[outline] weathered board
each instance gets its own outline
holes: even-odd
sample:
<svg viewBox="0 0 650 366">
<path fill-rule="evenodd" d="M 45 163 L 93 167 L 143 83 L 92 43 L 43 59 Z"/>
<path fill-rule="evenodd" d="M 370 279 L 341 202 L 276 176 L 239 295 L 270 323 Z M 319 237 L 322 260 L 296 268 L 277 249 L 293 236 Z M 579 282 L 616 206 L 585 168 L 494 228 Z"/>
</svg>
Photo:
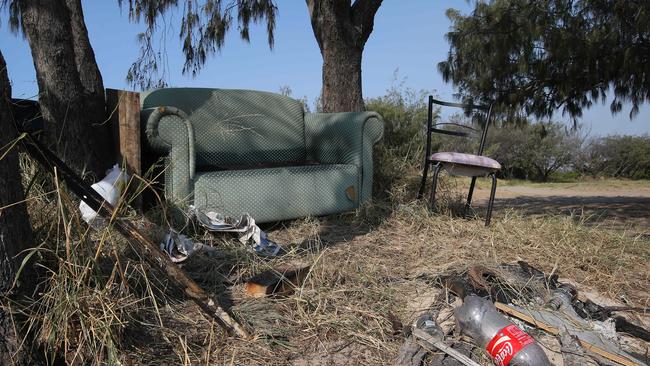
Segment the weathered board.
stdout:
<svg viewBox="0 0 650 366">
<path fill-rule="evenodd" d="M 109 120 L 113 128 L 113 133 L 117 158 L 125 163 L 129 173 L 140 175 L 142 174 L 141 152 L 140 113 L 140 98 L 139 93 L 128 91 L 112 89 L 106 89 L 106 109 Z"/>
</svg>

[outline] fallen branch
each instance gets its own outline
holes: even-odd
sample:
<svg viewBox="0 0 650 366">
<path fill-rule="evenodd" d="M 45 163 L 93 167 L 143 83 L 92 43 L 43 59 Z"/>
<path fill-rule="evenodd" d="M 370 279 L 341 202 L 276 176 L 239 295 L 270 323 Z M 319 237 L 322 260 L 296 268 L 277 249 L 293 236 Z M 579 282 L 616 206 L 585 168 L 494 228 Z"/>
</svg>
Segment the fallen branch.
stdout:
<svg viewBox="0 0 650 366">
<path fill-rule="evenodd" d="M 56 172 L 66 183 L 70 190 L 101 216 L 112 221 L 118 231 L 128 239 L 132 239 L 133 249 L 147 262 L 152 266 L 162 269 L 170 279 L 183 289 L 186 295 L 190 298 L 207 314 L 216 320 L 229 334 L 248 339 L 249 334 L 236 320 L 213 299 L 194 281 L 171 261 L 167 255 L 161 252 L 156 244 L 142 234 L 132 222 L 124 220 L 115 220 L 115 211 L 100 195 L 72 171 L 67 165 L 41 144 L 28 135 L 26 138 L 22 139 L 23 145 L 28 153 L 45 168 L 52 173 Z"/>
</svg>

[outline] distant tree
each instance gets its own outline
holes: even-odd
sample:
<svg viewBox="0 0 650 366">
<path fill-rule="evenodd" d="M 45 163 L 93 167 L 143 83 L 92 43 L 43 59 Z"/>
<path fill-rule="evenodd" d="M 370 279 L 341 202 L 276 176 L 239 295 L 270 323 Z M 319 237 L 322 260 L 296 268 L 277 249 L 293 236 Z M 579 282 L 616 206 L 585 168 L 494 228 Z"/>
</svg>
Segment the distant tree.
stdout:
<svg viewBox="0 0 650 366">
<path fill-rule="evenodd" d="M 224 45 L 226 35 L 235 22 L 234 11 L 241 39 L 250 41 L 249 24 L 266 21 L 267 39 L 270 49 L 274 44 L 275 20 L 278 10 L 274 0 L 180 0 L 128 0 L 129 12 L 132 21 L 144 21 L 148 29 L 138 36 L 141 47 L 140 55 L 129 71 L 127 79 L 130 83 L 144 89 L 166 85 L 164 74 L 159 72 L 165 67 L 164 53 L 156 52 L 153 38 L 160 22 L 168 11 L 181 8 L 182 12 L 179 36 L 185 58 L 185 62 L 182 72 L 197 75 L 209 56 L 219 51 Z M 117 0 L 121 6 L 127 0 Z"/>
<path fill-rule="evenodd" d="M 495 126 L 489 130 L 487 141 L 486 155 L 497 160 L 503 166 L 499 174 L 504 178 L 509 178 L 528 179 L 534 177 L 535 172 L 531 171 L 532 165 L 529 160 L 530 156 L 528 152 L 529 146 L 528 142 L 530 126 L 524 125 L 514 127 L 506 126 Z"/>
<path fill-rule="evenodd" d="M 21 28 L 28 40 L 32 53 L 39 89 L 39 102 L 49 142 L 53 144 L 63 160 L 79 171 L 90 171 L 99 177 L 103 176 L 105 169 L 112 164 L 112 148 L 107 127 L 105 123 L 105 107 L 103 82 L 89 41 L 80 0 L 0 0 L 6 5 L 9 1 L 14 31 Z"/>
<path fill-rule="evenodd" d="M 519 133 L 519 141 L 510 146 L 513 151 L 508 155 L 514 160 L 510 162 L 504 160 L 506 164 L 510 163 L 515 167 L 526 172 L 526 178 L 544 182 L 548 181 L 552 174 L 561 169 L 570 168 L 582 145 L 582 139 L 577 130 L 567 128 L 563 123 L 553 122 L 532 124 L 523 128 L 523 136 Z M 498 153 L 495 158 L 500 159 Z M 505 134 L 511 132 L 506 130 Z"/>
<path fill-rule="evenodd" d="M 350 0 L 306 0 L 311 20 L 312 27 L 323 58 L 322 77 L 322 108 L 324 112 L 360 111 L 364 109 L 362 90 L 361 66 L 363 50 L 374 26 L 374 17 L 383 0 L 356 0 L 351 4 Z"/>
<path fill-rule="evenodd" d="M 646 0 L 493 0 L 476 2 L 476 7 L 470 15 L 464 16 L 452 8 L 446 13 L 452 22 L 452 29 L 446 36 L 451 45 L 447 60 L 437 65 L 444 79 L 458 87 L 460 96 L 466 101 L 488 102 L 496 101 L 501 110 L 521 108 L 527 113 L 542 117 L 550 116 L 559 109 L 573 118 L 581 116 L 584 109 L 605 98 L 610 88 L 615 92 L 610 108 L 613 113 L 619 112 L 624 102 L 632 102 L 631 118 L 638 113 L 639 106 L 650 99 L 650 2 Z"/>
<path fill-rule="evenodd" d="M 278 91 L 281 95 L 293 98 L 293 92 L 290 86 L 286 85 L 281 85 Z M 295 99 L 300 102 L 301 102 L 303 106 L 303 110 L 308 114 L 311 110 L 309 106 L 308 100 L 307 96 L 302 96 L 304 97 L 298 99 L 294 98 Z"/>
<path fill-rule="evenodd" d="M 545 181 L 549 180 L 554 173 L 560 170 L 572 169 L 577 158 L 580 154 L 584 139 L 579 128 L 568 128 L 565 124 L 558 122 L 539 122 L 535 123 L 519 121 L 515 122 L 507 121 L 490 127 L 486 142 L 485 155 L 497 160 L 503 167 L 499 173 L 501 177 Z M 477 152 L 480 138 L 466 139 L 447 137 L 441 142 L 439 150 L 463 152 L 473 154 Z M 471 121 L 458 114 L 450 117 L 450 122 L 478 127 L 479 121 Z"/>
<path fill-rule="evenodd" d="M 0 365 L 26 365 L 30 363 L 27 351 L 18 352 L 21 341 L 20 335 L 15 333 L 17 329 L 14 325 L 7 311 L 7 297 L 11 295 L 9 291 L 20 291 L 21 287 L 11 290 L 21 260 L 20 254 L 23 250 L 32 246 L 32 233 L 26 210 L 19 166 L 17 146 L 13 144 L 18 136 L 12 119 L 11 106 L 11 90 L 4 58 L 0 51 L 0 132 L 0 188 L 0 243 Z"/>
<path fill-rule="evenodd" d="M 593 139 L 584 150 L 582 158 L 576 169 L 585 174 L 596 176 L 604 176 L 635 179 L 650 179 L 650 136 L 646 135 L 640 136 L 620 136 L 616 135 L 597 138 Z"/>
</svg>

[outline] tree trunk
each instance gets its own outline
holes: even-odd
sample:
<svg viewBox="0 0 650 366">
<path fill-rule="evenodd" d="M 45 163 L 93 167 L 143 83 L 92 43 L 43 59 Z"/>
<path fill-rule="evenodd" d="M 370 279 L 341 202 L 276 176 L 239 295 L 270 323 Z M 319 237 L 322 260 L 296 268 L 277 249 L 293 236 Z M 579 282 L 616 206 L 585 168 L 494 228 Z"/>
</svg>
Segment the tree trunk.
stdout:
<svg viewBox="0 0 650 366">
<path fill-rule="evenodd" d="M 323 68 L 322 107 L 324 112 L 362 111 L 364 107 L 362 91 L 361 63 L 364 46 L 372 31 L 374 23 L 374 16 L 383 0 L 356 0 L 351 6 L 349 0 L 306 0 L 311 20 L 312 27 L 323 58 Z"/>
<path fill-rule="evenodd" d="M 365 109 L 362 93 L 362 77 L 361 72 L 362 50 L 348 49 L 344 46 L 334 46 L 327 49 L 322 50 L 323 59 L 322 76 L 323 81 L 322 88 L 322 99 L 323 111 L 328 112 L 361 111 Z"/>
<path fill-rule="evenodd" d="M 82 7 L 80 0 L 66 0 L 70 16 L 73 40 L 73 46 L 75 54 L 75 61 L 81 82 L 84 88 L 89 95 L 92 102 L 101 102 L 99 109 L 104 108 L 104 87 L 102 77 L 97 64 L 94 53 L 89 40 Z"/>
<path fill-rule="evenodd" d="M 18 353 L 21 338 L 17 335 L 9 314 L 6 311 L 5 296 L 22 288 L 28 287 L 26 283 L 18 288 L 11 288 L 14 281 L 17 268 L 22 259 L 18 257 L 20 252 L 25 249 L 33 246 L 32 235 L 25 204 L 24 203 L 14 204 L 24 200 L 24 196 L 19 168 L 18 155 L 16 145 L 10 151 L 6 150 L 17 137 L 12 119 L 10 102 L 11 92 L 4 59 L 0 51 L 0 132 L 0 178 L 0 364 L 4 365 L 19 364 L 29 364 L 28 352 L 22 351 Z M 21 276 L 22 282 L 29 276 Z"/>
<path fill-rule="evenodd" d="M 24 29 L 31 49 L 39 87 L 39 101 L 50 142 L 64 161 L 82 173 L 87 172 L 94 173 L 96 177 L 102 177 L 106 169 L 112 165 L 112 144 L 105 118 L 103 88 L 101 79 L 88 38 L 80 3 L 76 0 L 22 0 L 21 5 L 21 15 Z"/>
</svg>

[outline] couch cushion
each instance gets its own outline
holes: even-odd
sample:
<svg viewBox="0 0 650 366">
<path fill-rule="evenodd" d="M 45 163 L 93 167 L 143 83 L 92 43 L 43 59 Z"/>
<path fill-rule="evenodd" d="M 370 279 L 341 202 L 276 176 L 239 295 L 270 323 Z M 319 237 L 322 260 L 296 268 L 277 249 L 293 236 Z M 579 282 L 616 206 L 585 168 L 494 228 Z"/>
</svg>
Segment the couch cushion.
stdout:
<svg viewBox="0 0 650 366">
<path fill-rule="evenodd" d="M 303 108 L 300 102 L 278 94 L 257 91 L 199 88 L 165 88 L 141 93 L 142 109 L 160 106 L 173 106 L 179 108 L 188 115 L 194 130 L 197 167 L 214 166 L 253 165 L 261 163 L 272 163 L 292 161 L 302 161 L 306 159 Z"/>
<path fill-rule="evenodd" d="M 354 165 L 337 164 L 335 165 L 314 165 L 260 169 L 220 171 L 197 173 L 195 179 L 194 205 L 199 209 L 219 212 L 228 216 L 237 217 L 246 211 L 258 222 L 266 222 L 297 218 L 312 215 L 323 215 L 355 209 L 358 201 L 359 168 Z"/>
</svg>

